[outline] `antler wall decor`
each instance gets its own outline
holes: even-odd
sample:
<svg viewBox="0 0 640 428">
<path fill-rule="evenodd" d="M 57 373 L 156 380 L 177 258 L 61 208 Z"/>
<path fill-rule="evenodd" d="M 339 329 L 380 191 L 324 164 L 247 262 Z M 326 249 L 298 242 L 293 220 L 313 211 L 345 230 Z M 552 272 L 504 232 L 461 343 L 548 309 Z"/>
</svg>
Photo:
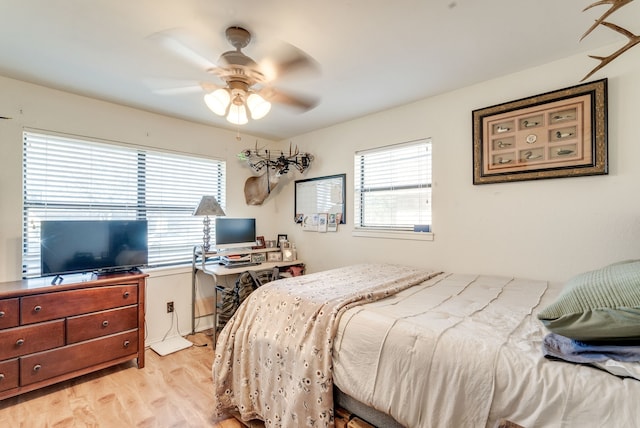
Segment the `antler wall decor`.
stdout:
<svg viewBox="0 0 640 428">
<path fill-rule="evenodd" d="M 281 150 L 279 155 L 274 155 L 268 150 L 259 150 L 256 142 L 256 146 L 254 150 L 247 149 L 238 154 L 238 158 L 245 161 L 252 170 L 257 173 L 264 171 L 261 175 L 249 177 L 246 181 L 244 186 L 245 200 L 248 205 L 261 205 L 271 192 L 277 185 L 281 176 L 289 172 L 289 167 L 295 167 L 299 172 L 303 173 L 309 168 L 314 157 L 309 153 L 300 153 L 296 145 L 294 153 L 290 143 L 289 154 L 287 157 Z"/>
<path fill-rule="evenodd" d="M 253 150 L 247 149 L 238 154 L 239 159 L 246 161 L 250 168 L 259 173 L 264 168 L 270 168 L 283 175 L 289 171 L 289 167 L 294 166 L 298 171 L 302 173 L 309 168 L 314 156 L 309 153 L 300 153 L 297 145 L 294 153 L 290 143 L 289 154 L 287 157 L 281 150 L 279 156 L 273 156 L 270 150 L 259 150 L 256 142 L 256 146 Z"/>
<path fill-rule="evenodd" d="M 606 57 L 591 55 L 588 57 L 599 60 L 600 64 L 593 69 L 580 81 L 586 80 L 596 72 L 611 62 L 623 53 L 640 43 L 640 36 L 636 35 L 629 31 L 615 24 L 603 21 L 609 16 L 617 10 L 634 0 L 600 0 L 586 7 L 583 12 L 593 7 L 605 4 L 610 4 L 611 6 L 600 18 L 596 20 L 594 24 L 584 33 L 580 40 L 584 39 L 589 34 L 599 25 L 602 25 L 619 33 L 628 38 L 628 42 L 621 48 L 616 51 L 612 54 Z"/>
</svg>

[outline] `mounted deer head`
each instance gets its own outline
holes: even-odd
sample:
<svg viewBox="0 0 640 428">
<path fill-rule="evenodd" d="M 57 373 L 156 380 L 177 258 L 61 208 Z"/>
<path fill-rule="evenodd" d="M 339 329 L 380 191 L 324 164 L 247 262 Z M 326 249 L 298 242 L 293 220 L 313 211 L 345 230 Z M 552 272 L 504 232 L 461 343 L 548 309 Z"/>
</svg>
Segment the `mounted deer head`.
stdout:
<svg viewBox="0 0 640 428">
<path fill-rule="evenodd" d="M 640 43 L 640 36 L 636 35 L 629 31 L 612 23 L 604 21 L 611 14 L 622 7 L 633 1 L 634 0 L 600 0 L 586 7 L 583 12 L 593 7 L 605 4 L 610 4 L 611 6 L 600 18 L 596 20 L 594 24 L 584 33 L 580 40 L 581 40 L 593 31 L 598 25 L 602 25 L 619 33 L 628 38 L 628 42 L 622 47 L 609 56 L 605 57 L 589 55 L 589 57 L 599 60 L 601 63 L 588 73 L 581 81 L 586 80 L 596 72 L 611 62 L 623 53 Z"/>
<path fill-rule="evenodd" d="M 248 205 L 261 205 L 271 192 L 277 185 L 281 176 L 289 172 L 289 168 L 293 166 L 301 173 L 305 172 L 310 166 L 314 156 L 308 153 L 300 153 L 296 145 L 295 152 L 292 152 L 291 144 L 288 157 L 281 150 L 280 155 L 273 157 L 269 150 L 258 150 L 256 142 L 256 148 L 253 150 L 246 149 L 237 156 L 241 159 L 245 160 L 253 171 L 258 173 L 264 170 L 261 175 L 249 177 L 246 181 L 244 186 L 245 200 Z"/>
</svg>

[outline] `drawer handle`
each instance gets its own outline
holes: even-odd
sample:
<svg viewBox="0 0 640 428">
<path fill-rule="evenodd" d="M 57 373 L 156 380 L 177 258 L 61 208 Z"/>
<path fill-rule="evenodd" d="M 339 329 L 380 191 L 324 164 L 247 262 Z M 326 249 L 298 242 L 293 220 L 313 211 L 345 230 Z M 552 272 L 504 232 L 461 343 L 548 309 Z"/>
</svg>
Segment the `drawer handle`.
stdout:
<svg viewBox="0 0 640 428">
<path fill-rule="evenodd" d="M 125 298 L 125 299 L 129 297 L 130 296 L 130 292 L 129 291 L 125 291 L 123 294 L 123 298 Z"/>
<path fill-rule="evenodd" d="M 40 305 L 36 305 L 38 306 L 35 306 L 33 310 L 35 310 L 33 311 L 37 313 L 39 312 L 43 309 L 42 308 Z"/>
<path fill-rule="evenodd" d="M 25 340 L 21 338 L 16 341 L 16 346 L 22 346 L 24 344 Z"/>
<path fill-rule="evenodd" d="M 4 380 L 5 376 L 4 373 L 0 373 L 0 381 Z"/>
<path fill-rule="evenodd" d="M 130 343 L 130 341 L 129 340 L 125 340 L 123 343 L 123 347 L 125 348 L 129 348 L 128 347 Z"/>
<path fill-rule="evenodd" d="M 108 320 L 104 320 L 102 323 L 103 328 L 104 327 L 107 327 L 109 325 L 109 321 Z"/>
<path fill-rule="evenodd" d="M 0 318 L 4 317 L 5 316 L 5 312 L 4 311 L 0 311 Z"/>
<path fill-rule="evenodd" d="M 40 364 L 36 364 L 33 368 L 33 370 L 34 372 L 38 372 L 42 367 Z"/>
</svg>

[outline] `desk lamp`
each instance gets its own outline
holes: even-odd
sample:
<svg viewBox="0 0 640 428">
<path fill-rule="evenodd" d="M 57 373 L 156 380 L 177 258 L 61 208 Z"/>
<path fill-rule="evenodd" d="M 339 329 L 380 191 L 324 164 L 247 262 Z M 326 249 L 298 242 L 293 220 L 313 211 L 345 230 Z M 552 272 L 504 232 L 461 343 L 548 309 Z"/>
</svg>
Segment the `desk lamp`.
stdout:
<svg viewBox="0 0 640 428">
<path fill-rule="evenodd" d="M 204 216 L 203 225 L 203 252 L 208 252 L 210 248 L 210 221 L 209 216 L 227 216 L 214 196 L 206 195 L 202 197 L 202 198 L 193 213 L 194 216 Z"/>
</svg>

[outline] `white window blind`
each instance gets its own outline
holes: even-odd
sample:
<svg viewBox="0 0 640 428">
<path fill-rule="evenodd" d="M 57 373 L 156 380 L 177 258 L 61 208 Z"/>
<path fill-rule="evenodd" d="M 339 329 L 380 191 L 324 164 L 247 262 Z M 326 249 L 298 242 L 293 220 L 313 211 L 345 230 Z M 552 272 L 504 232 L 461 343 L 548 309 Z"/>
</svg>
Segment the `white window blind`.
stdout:
<svg viewBox="0 0 640 428">
<path fill-rule="evenodd" d="M 202 242 L 202 218 L 192 216 L 193 211 L 203 195 L 214 195 L 224 209 L 226 204 L 226 165 L 224 161 L 183 155 L 55 135 L 48 135 L 32 132 L 23 133 L 23 277 L 40 276 L 40 221 L 45 220 L 111 220 L 144 219 L 148 220 L 149 266 L 156 267 L 183 263 L 191 260 L 193 246 Z"/>
<path fill-rule="evenodd" d="M 426 139 L 417 141 L 357 152 L 354 161 L 354 210 L 355 216 L 354 223 L 357 228 L 368 228 L 372 229 L 412 231 L 416 225 L 431 225 L 431 180 L 432 162 L 431 141 Z"/>
</svg>

